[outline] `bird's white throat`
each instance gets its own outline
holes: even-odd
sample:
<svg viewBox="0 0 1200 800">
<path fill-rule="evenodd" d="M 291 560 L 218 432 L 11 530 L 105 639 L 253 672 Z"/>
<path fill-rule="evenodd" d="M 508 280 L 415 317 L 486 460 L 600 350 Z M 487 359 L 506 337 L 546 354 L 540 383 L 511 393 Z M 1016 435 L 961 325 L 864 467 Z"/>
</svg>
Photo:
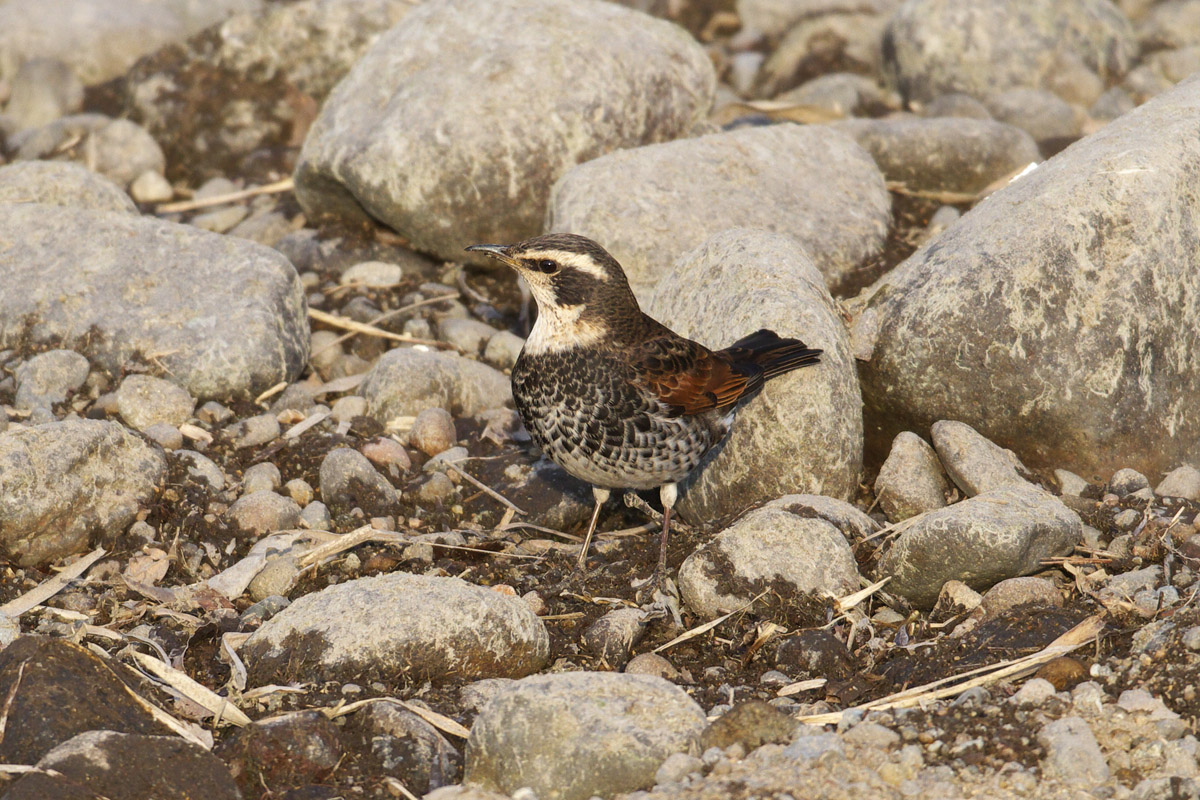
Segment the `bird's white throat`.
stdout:
<svg viewBox="0 0 1200 800">
<path fill-rule="evenodd" d="M 526 354 L 533 355 L 562 352 L 578 347 L 584 347 L 594 344 L 602 338 L 606 332 L 605 325 L 582 320 L 585 305 L 564 306 L 548 303 L 539 305 L 539 313 L 523 349 Z"/>
</svg>

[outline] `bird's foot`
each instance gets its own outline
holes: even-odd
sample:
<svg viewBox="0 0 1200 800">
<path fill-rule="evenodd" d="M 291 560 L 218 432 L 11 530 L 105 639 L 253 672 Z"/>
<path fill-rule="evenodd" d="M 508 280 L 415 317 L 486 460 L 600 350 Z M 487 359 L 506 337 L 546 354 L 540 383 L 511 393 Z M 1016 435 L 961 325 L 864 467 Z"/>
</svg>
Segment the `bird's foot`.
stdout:
<svg viewBox="0 0 1200 800">
<path fill-rule="evenodd" d="M 660 525 L 663 520 L 663 514 L 655 509 L 644 499 L 631 490 L 624 493 L 624 502 L 627 507 L 641 512 Z M 673 530 L 687 533 L 693 530 L 673 514 L 671 521 L 671 526 Z"/>
<path fill-rule="evenodd" d="M 664 576 L 660 579 L 657 574 L 639 584 L 635 584 L 635 596 L 642 609 L 649 615 L 656 617 L 670 615 L 675 626 L 679 628 L 683 627 L 681 615 L 679 592 L 671 579 Z"/>
<path fill-rule="evenodd" d="M 548 590 L 550 596 L 556 597 L 568 594 L 581 594 L 585 592 L 587 579 L 587 572 L 585 568 L 577 564 L 574 568 Z"/>
</svg>

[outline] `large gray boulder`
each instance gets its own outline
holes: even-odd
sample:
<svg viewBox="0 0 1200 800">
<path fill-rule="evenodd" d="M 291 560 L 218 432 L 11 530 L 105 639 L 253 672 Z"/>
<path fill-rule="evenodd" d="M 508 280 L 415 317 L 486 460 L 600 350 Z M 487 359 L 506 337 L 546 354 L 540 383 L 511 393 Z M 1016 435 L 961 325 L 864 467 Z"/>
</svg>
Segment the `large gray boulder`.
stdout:
<svg viewBox="0 0 1200 800">
<path fill-rule="evenodd" d="M 1196 268 L 1196 231 L 1200 223 L 1200 143 L 1193 123 L 1200 114 L 1200 80 L 1192 79 L 1124 116 L 1046 162 L 1034 172 L 989 197 L 873 286 L 855 322 L 855 351 L 859 356 L 870 448 L 881 451 L 900 430 L 925 430 L 939 419 L 959 420 L 1016 455 L 1032 470 L 1066 467 L 1086 477 L 1106 477 L 1124 466 L 1152 476 L 1200 459 L 1200 326 L 1200 272 Z"/>
<path fill-rule="evenodd" d="M 1003 580 L 1040 571 L 1044 559 L 1069 554 L 1082 537 L 1081 519 L 1057 498 L 1031 485 L 996 489 L 922 516 L 902 533 L 882 559 L 879 569 L 881 576 L 891 576 L 887 591 L 905 598 L 916 607 L 929 608 L 934 604 L 944 582 L 959 580 L 980 592 Z"/>
<path fill-rule="evenodd" d="M 862 263 L 882 249 L 891 218 L 891 203 L 881 173 L 870 156 L 845 135 L 825 126 L 778 125 L 748 128 L 610 154 L 572 169 L 554 186 L 547 229 L 574 233 L 597 240 L 621 263 L 636 295 L 645 300 L 675 260 L 717 233 L 732 227 L 756 228 L 790 236 L 803 245 L 829 286 L 836 287 L 845 282 Z"/>
<path fill-rule="evenodd" d="M 729 346 L 737 339 L 764 327 L 803 340 L 808 346 L 823 349 L 820 363 L 774 379 L 739 411 L 727 442 L 685 483 L 677 508 L 686 519 L 701 523 L 744 510 L 751 505 L 789 494 L 822 494 L 847 500 L 856 491 L 862 455 L 861 400 L 847 333 L 819 273 L 803 247 L 789 237 L 763 231 L 736 229 L 721 233 L 681 259 L 659 285 L 646 311 L 679 333 L 716 349 Z"/>
<path fill-rule="evenodd" d="M 748 512 L 688 557 L 680 567 L 678 581 L 682 598 L 690 609 L 707 619 L 744 607 L 764 590 L 841 597 L 860 589 L 860 577 L 849 539 L 862 538 L 878 529 L 870 518 L 847 503 L 824 497 L 789 495 Z"/>
<path fill-rule="evenodd" d="M 261 9 L 262 0 L 210 0 L 200 3 L 183 0 L 131 3 L 124 0 L 8 0 L 0 5 L 0 80 L 11 79 L 22 64 L 31 58 L 46 57 L 69 63 L 85 85 L 97 84 L 123 74 L 138 58 L 172 42 L 180 41 L 238 10 Z"/>
<path fill-rule="evenodd" d="M 981 98 L 988 93 L 1023 86 L 1063 91 L 1065 85 L 1092 84 L 1096 95 L 1127 72 L 1139 52 L 1131 25 L 1115 4 L 1105 0 L 1043 0 L 1039 2 L 1014 2 L 1010 0 L 909 0 L 899 7 L 883 37 L 884 71 L 909 102 L 924 103 L 946 92 L 962 92 Z M 1064 96 L 1068 100 L 1089 103 L 1096 98 Z M 1090 82 L 1070 77 L 1076 73 L 1090 77 Z"/>
<path fill-rule="evenodd" d="M 363 680 L 365 675 L 415 682 L 526 676 L 544 667 L 549 655 L 549 639 L 544 625 L 523 600 L 451 577 L 417 575 L 398 572 L 353 580 L 303 596 L 261 626 L 245 643 L 243 654 L 256 682 L 304 680 Z"/>
<path fill-rule="evenodd" d="M 493 698 L 477 717 L 468 740 L 464 783 L 471 787 L 513 793 L 521 787 L 530 787 L 537 796 L 551 800 L 584 800 L 597 795 L 605 797 L 652 786 L 658 765 L 671 753 L 693 751 L 706 723 L 704 711 L 680 688 L 658 676 L 597 672 L 574 672 L 534 676 L 518 682 Z"/>
<path fill-rule="evenodd" d="M 1041 158 L 1036 142 L 1021 129 L 995 121 L 952 117 L 901 117 L 878 119 L 852 119 L 834 123 L 833 127 L 853 137 L 858 144 L 870 153 L 887 179 L 904 184 L 908 190 L 976 194 L 997 180 L 1009 176 Z"/>
<path fill-rule="evenodd" d="M 357 222 L 376 220 L 394 228 L 418 248 L 445 258 L 464 260 L 463 247 L 478 242 L 510 242 L 541 233 L 550 185 L 571 166 L 611 151 L 686 136 L 705 120 L 716 87 L 713 69 L 703 49 L 682 29 L 615 4 L 593 0 L 447 0 L 420 5 L 378 40 L 334 90 L 309 133 L 296 170 L 297 196 L 309 217 L 334 217 Z"/>
<path fill-rule="evenodd" d="M 0 348 L 16 346 L 27 338 L 77 350 L 115 377 L 136 360 L 162 372 L 198 399 L 254 396 L 277 382 L 294 380 L 307 362 L 309 331 L 304 290 L 292 265 L 278 252 L 245 240 L 213 234 L 192 227 L 134 215 L 30 203 L 0 205 L 0 286 L 21 287 L 21 291 L 0 291 Z"/>
<path fill-rule="evenodd" d="M 134 520 L 142 502 L 151 500 L 155 486 L 166 470 L 166 461 L 161 451 L 114 421 L 70 420 L 30 427 L 0 435 L 0 557 L 25 566 L 40 565 L 86 549 L 93 534 L 112 537 L 118 535 Z"/>
<path fill-rule="evenodd" d="M 53 205 L 70 206 L 137 215 L 137 207 L 126 193 L 115 182 L 80 165 L 61 161 L 21 161 L 0 167 L 0 203 L 43 203 Z"/>
</svg>

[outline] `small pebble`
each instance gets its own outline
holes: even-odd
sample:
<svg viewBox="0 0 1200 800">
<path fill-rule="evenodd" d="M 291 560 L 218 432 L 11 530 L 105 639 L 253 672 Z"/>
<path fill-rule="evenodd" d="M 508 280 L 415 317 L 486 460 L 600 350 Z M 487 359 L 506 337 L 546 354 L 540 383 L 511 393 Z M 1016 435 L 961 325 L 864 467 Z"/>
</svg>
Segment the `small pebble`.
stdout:
<svg viewBox="0 0 1200 800">
<path fill-rule="evenodd" d="M 466 460 L 469 456 L 469 452 L 466 447 L 456 446 L 446 450 L 429 459 L 423 466 L 423 470 L 427 472 L 444 472 L 448 469 L 454 469 L 453 465 L 458 462 Z"/>
<path fill-rule="evenodd" d="M 181 449 L 184 443 L 181 431 L 175 426 L 165 422 L 158 422 L 150 425 L 141 432 L 161 446 L 164 450 L 173 451 Z"/>
<path fill-rule="evenodd" d="M 1138 525 L 1142 520 L 1143 516 L 1141 512 L 1133 509 L 1125 509 L 1114 516 L 1113 523 L 1118 529 L 1127 531 L 1132 529 Z"/>
<path fill-rule="evenodd" d="M 173 199 L 174 191 L 171 185 L 162 174 L 155 170 L 150 169 L 142 172 L 130 185 L 129 192 L 133 199 L 138 203 L 144 204 L 163 203 Z"/>
<path fill-rule="evenodd" d="M 1081 662 L 1069 656 L 1062 656 L 1045 663 L 1035 674 L 1035 679 L 1043 679 L 1051 684 L 1056 691 L 1070 690 L 1087 678 L 1087 670 Z"/>
<path fill-rule="evenodd" d="M 331 409 L 332 418 L 338 422 L 348 422 L 357 417 L 364 416 L 367 409 L 367 403 L 364 397 L 356 395 L 347 395 L 336 400 Z"/>
<path fill-rule="evenodd" d="M 436 472 L 418 489 L 418 499 L 424 503 L 443 503 L 455 494 L 455 485 L 444 473 Z"/>
<path fill-rule="evenodd" d="M 1120 497 L 1124 497 L 1140 489 L 1149 488 L 1149 481 L 1145 475 L 1133 469 L 1123 468 L 1114 473 L 1109 482 L 1109 489 Z"/>
<path fill-rule="evenodd" d="M 247 588 L 249 595 L 253 601 L 259 602 L 273 596 L 287 596 L 295 586 L 298 581 L 300 572 L 294 556 L 288 555 L 282 555 L 270 559 L 263 568 L 251 581 Z"/>
<path fill-rule="evenodd" d="M 314 489 L 307 481 L 297 478 L 288 481 L 283 487 L 286 494 L 302 507 L 306 507 L 312 502 L 314 495 Z"/>
<path fill-rule="evenodd" d="M 227 407 L 216 401 L 206 401 L 196 412 L 197 418 L 202 422 L 213 424 L 223 424 L 233 417 L 233 412 Z"/>
<path fill-rule="evenodd" d="M 133 374 L 124 378 L 116 392 L 118 412 L 126 423 L 140 432 L 159 421 L 178 426 L 191 418 L 196 403 L 187 390 L 167 380 L 147 375 Z"/>
<path fill-rule="evenodd" d="M 399 265 L 376 261 L 368 261 L 355 264 L 344 271 L 338 280 L 341 285 L 360 285 L 368 287 L 381 288 L 391 287 L 400 283 L 402 278 L 402 269 Z"/>
<path fill-rule="evenodd" d="M 1018 706 L 1037 706 L 1042 704 L 1056 693 L 1056 688 L 1050 681 L 1039 677 L 1035 677 L 1026 682 L 1017 693 L 1010 698 L 1010 702 Z"/>
<path fill-rule="evenodd" d="M 1195 501 L 1200 501 L 1200 470 L 1190 465 L 1183 465 L 1167 474 L 1155 489 L 1155 494 L 1159 496 L 1180 497 Z"/>
<path fill-rule="evenodd" d="M 382 437 L 365 444 L 361 447 L 362 454 L 373 463 L 379 466 L 395 466 L 404 472 L 411 467 L 411 460 L 403 445 L 388 437 Z"/>
<path fill-rule="evenodd" d="M 325 504 L 319 501 L 313 501 L 304 507 L 300 516 L 300 521 L 303 526 L 311 530 L 328 531 L 332 529 L 332 521 L 330 513 Z"/>
<path fill-rule="evenodd" d="M 498 331 L 488 339 L 483 355 L 485 361 L 501 369 L 511 369 L 515 364 L 525 343 L 524 339 L 508 331 Z"/>
<path fill-rule="evenodd" d="M 281 431 L 279 422 L 274 414 L 267 413 L 247 418 L 231 427 L 229 431 L 235 447 L 241 449 L 259 446 L 277 439 Z"/>
<path fill-rule="evenodd" d="M 681 677 L 679 672 L 665 657 L 652 653 L 642 653 L 635 656 L 626 664 L 624 672 L 632 674 L 654 675 L 668 680 L 675 681 Z"/>
<path fill-rule="evenodd" d="M 201 229 L 217 233 L 225 233 L 233 228 L 249 214 L 248 210 L 245 206 L 235 205 L 217 209 L 196 215 L 189 220 L 190 224 Z"/>
<path fill-rule="evenodd" d="M 429 456 L 435 456 L 455 446 L 457 441 L 453 417 L 442 408 L 426 408 L 417 414 L 409 434 L 409 444 Z"/>
<path fill-rule="evenodd" d="M 266 462 L 250 466 L 244 473 L 242 491 L 244 495 L 262 491 L 273 491 L 281 485 L 281 475 L 279 469 L 273 463 Z"/>
</svg>

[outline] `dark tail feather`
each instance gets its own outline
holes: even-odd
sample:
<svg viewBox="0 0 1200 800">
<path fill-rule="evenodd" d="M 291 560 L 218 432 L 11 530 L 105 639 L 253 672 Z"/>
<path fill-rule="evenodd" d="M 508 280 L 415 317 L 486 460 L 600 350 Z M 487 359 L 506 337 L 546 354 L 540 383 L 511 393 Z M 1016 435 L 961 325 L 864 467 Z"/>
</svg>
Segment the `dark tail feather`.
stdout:
<svg viewBox="0 0 1200 800">
<path fill-rule="evenodd" d="M 764 381 L 796 369 L 816 364 L 820 361 L 821 350 L 808 348 L 804 343 L 796 339 L 782 338 L 770 330 L 762 329 L 737 341 L 723 352 L 729 356 L 735 364 L 748 362 L 762 369 L 762 380 Z"/>
</svg>

